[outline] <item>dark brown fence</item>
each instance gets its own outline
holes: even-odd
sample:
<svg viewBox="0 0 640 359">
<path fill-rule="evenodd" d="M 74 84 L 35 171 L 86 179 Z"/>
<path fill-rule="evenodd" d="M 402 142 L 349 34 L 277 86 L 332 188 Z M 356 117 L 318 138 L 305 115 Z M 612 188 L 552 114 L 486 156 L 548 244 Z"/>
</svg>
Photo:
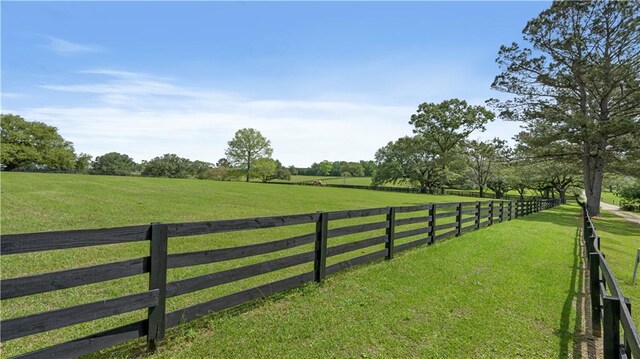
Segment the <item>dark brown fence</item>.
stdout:
<svg viewBox="0 0 640 359">
<path fill-rule="evenodd" d="M 558 204 L 557 200 L 536 200 L 523 202 L 499 201 L 430 204 L 400 207 L 390 207 L 255 218 L 186 223 L 155 224 L 104 229 L 4 235 L 1 242 L 1 256 L 7 256 L 33 252 L 141 241 L 149 241 L 149 256 L 117 262 L 2 280 L 0 284 L 0 299 L 6 300 L 148 273 L 149 283 L 148 290 L 140 293 L 0 321 L 0 336 L 3 342 L 98 319 L 142 309 L 149 309 L 146 319 L 21 355 L 25 358 L 73 357 L 89 353 L 146 335 L 149 348 L 153 349 L 164 336 L 165 329 L 196 318 L 299 286 L 308 281 L 322 281 L 325 276 L 355 265 L 383 258 L 392 259 L 395 253 L 422 244 L 433 244 L 440 240 L 537 212 Z M 269 242 L 184 253 L 168 254 L 167 246 L 169 238 L 297 225 L 315 223 L 315 231 L 289 238 Z M 305 263 L 312 264 L 307 272 L 180 309 L 167 312 L 165 302 L 169 298 L 291 267 Z M 167 270 L 171 269 L 244 258 L 313 244 L 313 250 L 231 269 L 171 282 L 167 282 Z M 333 238 L 375 230 L 384 231 L 382 235 L 340 244 L 331 243 Z M 372 249 L 370 253 L 327 266 L 327 258 L 364 248 Z M 377 216 L 382 219 L 369 223 L 340 226 L 341 220 Z"/>
<path fill-rule="evenodd" d="M 344 188 L 353 189 L 360 189 L 382 191 L 388 192 L 411 193 L 421 193 L 419 188 L 411 187 L 379 186 L 352 185 L 346 184 L 340 184 L 322 183 L 322 187 Z M 499 199 L 496 197 L 496 193 L 483 193 L 482 197 L 480 196 L 479 192 L 474 191 L 450 189 L 445 189 L 445 194 L 470 197 L 487 198 Z M 337 177 L 330 177 L 328 178 L 322 178 L 311 180 L 296 182 L 265 182 L 270 184 L 295 185 L 318 186 L 317 181 L 333 180 Z M 539 199 L 539 197 L 531 196 L 524 196 L 505 194 L 500 199 L 509 200 L 532 200 Z"/>
<path fill-rule="evenodd" d="M 603 350 L 604 358 L 640 358 L 640 336 L 631 316 L 631 304 L 621 291 L 616 278 L 605 259 L 605 255 L 600 249 L 601 239 L 598 234 L 585 204 L 578 201 L 582 208 L 583 216 L 583 238 L 588 255 L 587 257 L 589 266 L 592 319 L 592 327 L 594 336 L 603 336 Z M 620 330 L 622 326 L 622 337 Z"/>
</svg>

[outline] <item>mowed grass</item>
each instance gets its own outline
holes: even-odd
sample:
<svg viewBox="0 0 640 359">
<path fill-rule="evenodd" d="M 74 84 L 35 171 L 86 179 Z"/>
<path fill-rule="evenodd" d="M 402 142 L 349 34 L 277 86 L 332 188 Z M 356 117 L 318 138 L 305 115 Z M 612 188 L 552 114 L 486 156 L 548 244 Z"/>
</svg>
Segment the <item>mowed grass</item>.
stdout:
<svg viewBox="0 0 640 359">
<path fill-rule="evenodd" d="M 619 196 L 612 192 L 607 192 L 603 191 L 601 194 L 601 201 L 609 204 L 618 205 L 620 204 L 620 198 Z"/>
<path fill-rule="evenodd" d="M 559 207 L 525 218 L 499 224 L 430 246 L 424 246 L 399 254 L 392 260 L 357 267 L 328 277 L 322 285 L 314 284 L 225 312 L 211 315 L 169 330 L 166 341 L 155 354 L 145 354 L 142 340 L 103 351 L 98 357 L 221 358 L 511 358 L 562 358 L 572 356 L 574 342 L 578 340 L 579 316 L 572 305 L 579 290 L 581 262 L 577 238 L 578 208 L 574 205 Z"/>
<path fill-rule="evenodd" d="M 157 222 L 183 222 L 279 215 L 350 209 L 410 205 L 434 202 L 456 202 L 469 200 L 458 196 L 436 196 L 318 187 L 266 185 L 257 183 L 223 182 L 150 178 L 18 173 L 2 173 L 1 229 L 3 234 L 59 230 L 112 227 Z M 148 256 L 148 242 L 140 242 L 6 256 L 0 257 L 3 279 L 112 262 Z M 146 291 L 148 283 L 146 274 L 112 281 L 3 301 L 1 316 L 5 319 Z M 315 224 L 170 239 L 168 252 L 177 253 L 258 243 L 296 236 L 315 231 Z M 44 333 L 3 343 L 2 354 L 8 356 L 33 350 L 145 318 L 147 312 L 142 310 L 73 326 L 50 333 Z M 168 310 L 174 310 L 311 270 L 314 264 L 310 263 L 168 299 Z M 169 282 L 313 250 L 312 244 L 274 253 L 231 261 L 170 270 L 168 274 Z M 381 245 L 329 258 L 328 264 L 382 249 Z M 333 245 L 383 234 L 384 230 L 372 233 L 335 238 Z M 361 220 L 345 220 L 331 226 L 359 223 Z M 383 221 L 383 215 L 367 221 Z"/>
<path fill-rule="evenodd" d="M 619 285 L 625 296 L 630 298 L 632 305 L 640 305 L 640 273 L 636 284 L 632 284 L 633 273 L 637 252 L 640 247 L 640 224 L 634 223 L 606 211 L 602 211 L 601 216 L 594 219 L 594 224 L 597 232 L 601 239 L 601 250 L 606 255 L 606 259 L 618 280 Z M 631 312 L 635 323 L 640 323 L 640 311 L 635 310 Z"/>
</svg>

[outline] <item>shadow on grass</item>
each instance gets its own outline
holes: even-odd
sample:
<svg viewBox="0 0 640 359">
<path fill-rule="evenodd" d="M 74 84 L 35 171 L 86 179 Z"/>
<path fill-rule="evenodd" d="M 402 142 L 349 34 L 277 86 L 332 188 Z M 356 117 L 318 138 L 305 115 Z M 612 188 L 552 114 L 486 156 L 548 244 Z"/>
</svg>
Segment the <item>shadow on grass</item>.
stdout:
<svg viewBox="0 0 640 359">
<path fill-rule="evenodd" d="M 595 227 L 597 232 L 606 232 L 611 234 L 627 236 L 638 235 L 640 231 L 640 225 L 637 224 L 620 217 L 616 217 L 612 214 L 606 214 L 596 218 L 594 222 Z"/>
<path fill-rule="evenodd" d="M 577 206 L 567 205 L 563 205 L 558 207 L 548 209 L 541 212 L 518 218 L 515 220 L 519 220 L 529 222 L 539 222 L 544 225 L 553 224 L 571 228 L 574 228 L 581 223 L 580 220 L 580 213 Z"/>
<path fill-rule="evenodd" d="M 165 338 L 158 347 L 157 353 L 162 354 L 163 350 L 170 350 L 170 344 L 179 342 L 185 345 L 192 341 L 197 341 L 204 332 L 211 329 L 216 321 L 225 318 L 237 316 L 263 306 L 268 302 L 275 302 L 286 299 L 295 293 L 299 294 L 303 296 L 314 291 L 319 285 L 314 282 L 309 282 L 299 287 L 276 293 L 266 297 L 247 302 L 225 310 L 217 312 L 213 312 L 188 322 L 184 322 L 176 326 L 166 329 L 166 334 Z M 156 354 L 156 352 L 150 352 L 147 348 L 146 336 L 140 338 L 119 344 L 81 357 L 82 358 L 147 358 Z"/>
<path fill-rule="evenodd" d="M 590 321 L 587 305 L 585 276 L 584 275 L 582 256 L 583 249 L 581 244 L 581 232 L 580 227 L 577 227 L 574 242 L 572 270 L 570 283 L 561 314 L 560 321 L 560 327 L 555 334 L 560 338 L 558 354 L 558 358 L 569 358 L 570 343 L 573 342 L 572 358 L 592 358 L 596 357 L 596 350 L 594 341 L 586 331 L 588 331 L 588 324 L 583 327 L 583 323 L 589 323 Z M 571 332 L 571 312 L 574 305 L 575 300 L 576 316 L 573 325 L 573 329 Z"/>
</svg>

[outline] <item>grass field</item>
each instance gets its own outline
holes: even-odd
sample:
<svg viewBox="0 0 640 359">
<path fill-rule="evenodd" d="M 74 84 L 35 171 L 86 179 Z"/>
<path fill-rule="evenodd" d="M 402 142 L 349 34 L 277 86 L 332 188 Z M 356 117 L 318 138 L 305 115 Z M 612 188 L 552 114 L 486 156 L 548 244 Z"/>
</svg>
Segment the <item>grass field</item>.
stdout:
<svg viewBox="0 0 640 359">
<path fill-rule="evenodd" d="M 571 304 L 575 294 L 577 261 L 575 231 L 578 222 L 576 206 L 565 206 L 545 213 L 502 224 L 432 246 L 411 251 L 394 259 L 330 276 L 323 285 L 312 285 L 251 305 L 247 305 L 170 330 L 167 342 L 156 355 L 162 357 L 403 357 L 560 357 L 571 351 L 575 316 Z M 2 233 L 105 227 L 154 222 L 176 222 L 262 216 L 334 210 L 466 200 L 456 196 L 436 196 L 300 186 L 283 186 L 191 180 L 13 173 L 2 173 Z M 126 259 L 148 255 L 148 243 L 133 243 L 1 257 L 2 279 Z M 2 319 L 144 291 L 147 286 L 147 277 L 143 275 L 2 302 Z M 168 252 L 173 253 L 270 241 L 313 231 L 310 225 L 171 239 Z M 10 356 L 145 318 L 147 311 L 138 311 L 3 343 L 1 356 Z M 169 311 L 310 270 L 307 264 L 169 299 Z M 309 245 L 274 254 L 171 270 L 167 278 L 172 281 L 311 250 Z M 141 340 L 102 352 L 104 357 L 129 357 L 141 355 Z M 347 258 L 343 255 L 329 258 L 334 262 Z M 360 251 L 347 255 L 356 256 L 367 252 Z M 354 235 L 340 240 L 351 241 Z"/>
<path fill-rule="evenodd" d="M 348 358 L 428 358 L 445 357 L 468 358 L 503 358 L 510 357 L 533 358 L 567 357 L 573 353 L 577 315 L 572 304 L 578 289 L 580 260 L 576 238 L 577 206 L 564 206 L 523 219 L 501 224 L 428 247 L 423 247 L 401 254 L 391 261 L 382 261 L 330 276 L 322 285 L 310 284 L 300 289 L 227 312 L 210 316 L 169 331 L 165 345 L 152 357 L 171 358 L 217 357 L 242 358 L 250 357 L 305 358 L 343 357 Z M 139 341 L 102 352 L 104 358 L 143 355 L 143 342 Z"/>
<path fill-rule="evenodd" d="M 607 192 L 603 191 L 601 195 L 601 201 L 607 203 L 615 205 L 619 205 L 620 199 L 621 198 L 612 192 Z"/>
<path fill-rule="evenodd" d="M 13 233 L 120 226 L 158 222 L 182 222 L 290 214 L 349 209 L 409 205 L 433 202 L 458 202 L 466 198 L 455 196 L 437 196 L 301 186 L 278 186 L 255 183 L 205 181 L 152 178 L 20 173 L 3 173 L 1 190 L 2 206 L 2 234 Z M 148 243 L 131 243 L 57 251 L 53 251 L 1 257 L 2 279 L 136 258 L 148 255 Z M 108 282 L 4 301 L 2 311 L 3 319 L 145 291 L 147 284 L 147 276 L 136 276 Z M 176 253 L 262 242 L 290 237 L 315 231 L 315 225 L 301 225 L 260 230 L 191 237 L 169 241 L 169 253 Z M 167 302 L 169 311 L 308 271 L 308 264 L 217 287 L 213 289 L 172 298 Z M 310 251 L 313 247 L 308 245 L 268 255 L 173 270 L 169 271 L 169 280 L 176 280 L 254 263 L 286 255 Z M 55 343 L 145 317 L 144 310 L 55 331 Z M 4 343 L 2 350 L 8 355 L 14 354 L 53 344 L 50 332 Z M 366 253 L 365 251 L 332 257 L 328 264 Z M 355 235 L 342 238 L 334 244 L 359 238 Z M 380 250 L 372 247 L 368 251 Z"/>
</svg>

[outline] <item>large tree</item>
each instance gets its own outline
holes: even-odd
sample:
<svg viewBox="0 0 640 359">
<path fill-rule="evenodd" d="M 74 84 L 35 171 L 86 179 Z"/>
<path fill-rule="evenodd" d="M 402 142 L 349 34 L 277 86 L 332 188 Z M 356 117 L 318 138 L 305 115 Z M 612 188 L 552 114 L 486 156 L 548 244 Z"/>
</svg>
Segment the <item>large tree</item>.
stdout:
<svg viewBox="0 0 640 359">
<path fill-rule="evenodd" d="M 175 154 L 165 154 L 162 156 L 156 157 L 147 162 L 141 174 L 142 176 L 153 177 L 183 178 L 187 178 L 194 175 L 194 170 L 193 163 L 189 159 L 180 157 Z"/>
<path fill-rule="evenodd" d="M 225 153 L 230 163 L 246 172 L 246 181 L 249 182 L 252 163 L 256 160 L 262 158 L 270 158 L 272 154 L 271 142 L 258 131 L 252 128 L 245 128 L 237 131 L 232 140 L 228 142 L 228 147 Z"/>
<path fill-rule="evenodd" d="M 97 156 L 91 166 L 91 172 L 95 174 L 129 176 L 133 174 L 137 170 L 139 166 L 132 158 L 127 155 L 116 152 L 110 152 L 101 156 Z"/>
<path fill-rule="evenodd" d="M 525 122 L 527 132 L 536 138 L 537 143 L 543 145 L 550 156 L 573 156 L 582 163 L 583 180 L 589 212 L 598 215 L 603 177 L 607 163 L 632 150 L 628 146 L 634 142 L 629 140 L 640 134 L 640 40 L 639 14 L 640 3 L 636 1 L 598 1 L 586 2 L 562 1 L 553 3 L 551 7 L 529 22 L 523 30 L 523 39 L 531 45 L 525 48 L 516 43 L 501 47 L 497 61 L 502 71 L 494 80 L 492 88 L 515 95 L 513 99 L 494 103 L 500 110 L 503 118 Z M 579 151 L 567 153 L 555 151 L 566 143 L 577 145 Z"/>
<path fill-rule="evenodd" d="M 484 131 L 486 124 L 494 119 L 494 114 L 482 106 L 470 106 L 465 100 L 451 99 L 438 103 L 424 103 L 420 104 L 416 113 L 412 115 L 409 123 L 415 126 L 414 133 L 420 134 L 433 143 L 437 156 L 436 160 L 445 176 L 445 182 L 448 177 L 447 173 L 448 164 L 452 160 L 451 156 L 456 152 L 456 148 L 473 132 L 477 130 Z"/>
<path fill-rule="evenodd" d="M 377 151 L 375 157 L 378 168 L 375 173 L 372 181 L 373 185 L 379 185 L 386 182 L 397 183 L 405 183 L 419 187 L 422 193 L 433 192 L 433 190 L 442 184 L 443 178 L 443 171 L 437 162 L 438 155 L 438 151 L 434 148 L 434 144 L 421 135 L 417 135 L 413 137 L 403 137 L 394 142 L 390 142 L 384 147 Z"/>
<path fill-rule="evenodd" d="M 57 132 L 57 128 L 38 122 L 27 121 L 20 116 L 11 114 L 0 114 L 0 131 L 1 135 L 0 160 L 3 170 L 9 171 L 19 168 L 33 167 L 60 170 L 69 170 L 74 168 L 76 158 L 72 143 L 66 140 Z"/>
<path fill-rule="evenodd" d="M 507 161 L 508 151 L 505 141 L 496 138 L 491 141 L 484 141 L 472 140 L 467 142 L 465 146 L 469 166 L 468 171 L 469 179 L 479 188 L 480 197 L 483 197 L 485 188 L 490 184 L 500 193 L 496 193 L 501 196 L 502 193 L 508 191 L 506 180 L 501 176 L 500 169 L 500 165 Z"/>
</svg>

